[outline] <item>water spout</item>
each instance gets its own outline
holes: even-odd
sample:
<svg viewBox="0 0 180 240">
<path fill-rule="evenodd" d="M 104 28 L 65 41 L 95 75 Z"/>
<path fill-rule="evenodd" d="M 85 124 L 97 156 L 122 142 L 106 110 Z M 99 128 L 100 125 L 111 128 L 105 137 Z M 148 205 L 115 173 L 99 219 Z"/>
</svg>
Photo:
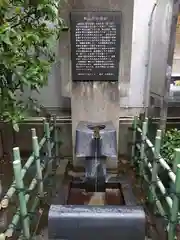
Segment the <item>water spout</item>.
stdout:
<svg viewBox="0 0 180 240">
<path fill-rule="evenodd" d="M 85 175 L 88 180 L 92 180 L 93 181 L 95 185 L 95 189 L 97 189 L 98 181 L 102 179 L 106 180 L 105 179 L 106 174 L 106 170 L 105 161 L 103 157 L 102 159 L 101 152 L 101 139 L 100 130 L 104 129 L 105 127 L 105 125 L 88 125 L 88 128 L 92 130 L 93 130 L 92 143 L 92 151 L 93 157 L 87 159 L 86 169 L 86 173 Z"/>
</svg>

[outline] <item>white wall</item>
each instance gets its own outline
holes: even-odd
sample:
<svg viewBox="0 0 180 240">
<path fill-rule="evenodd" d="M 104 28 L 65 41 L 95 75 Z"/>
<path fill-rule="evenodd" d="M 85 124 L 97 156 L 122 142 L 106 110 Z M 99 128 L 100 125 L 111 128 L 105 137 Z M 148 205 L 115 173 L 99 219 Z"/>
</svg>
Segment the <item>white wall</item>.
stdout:
<svg viewBox="0 0 180 240">
<path fill-rule="evenodd" d="M 153 18 L 152 31 L 152 36 L 153 38 L 151 46 L 151 56 L 149 68 L 150 85 L 150 89 L 151 95 L 160 101 L 163 100 L 164 96 L 164 89 L 166 88 L 165 84 L 166 74 L 171 74 L 171 66 L 169 66 L 168 61 L 168 50 L 169 46 L 170 34 L 172 18 L 172 14 L 174 2 L 174 0 L 158 0 L 156 10 Z"/>
<path fill-rule="evenodd" d="M 128 103 L 129 107 L 136 108 L 141 107 L 143 106 L 144 98 L 144 86 L 146 79 L 146 66 L 147 60 L 148 38 L 148 23 L 150 18 L 151 12 L 156 1 L 154 0 L 135 0 L 134 5 L 133 29 L 132 45 L 131 66 L 131 78 L 129 92 L 129 101 Z"/>
<path fill-rule="evenodd" d="M 121 91 L 129 89 L 128 93 L 125 97 L 120 99 L 120 108 L 142 108 L 144 103 L 144 86 L 146 74 L 147 53 L 148 41 L 148 24 L 153 6 L 156 1 L 154 0 L 150 0 L 146 1 L 142 0 L 134 0 L 133 24 L 132 41 L 132 45 L 128 45 L 131 50 L 131 63 L 130 78 L 130 82 L 124 83 L 124 81 L 121 85 Z M 53 69 L 52 74 L 50 74 L 48 87 L 44 87 L 41 92 L 41 95 L 37 97 L 44 106 L 49 107 L 71 107 L 67 100 L 62 97 L 68 94 L 63 94 L 64 90 L 64 84 L 67 83 L 70 77 L 68 71 L 69 73 L 69 66 L 62 61 L 61 71 L 58 63 L 59 70 L 57 66 Z M 64 52 L 68 52 L 69 50 L 65 51 L 63 50 L 68 48 L 66 44 L 70 44 L 66 41 L 64 47 L 64 49 L 59 52 L 59 58 L 65 57 Z M 129 110 L 126 109 L 125 115 L 132 115 Z M 129 50 L 124 49 L 124 52 Z M 65 33 L 66 37 L 67 38 L 67 33 Z M 127 74 L 126 72 L 122 73 L 123 74 Z M 62 40 L 64 37 L 62 35 Z"/>
</svg>

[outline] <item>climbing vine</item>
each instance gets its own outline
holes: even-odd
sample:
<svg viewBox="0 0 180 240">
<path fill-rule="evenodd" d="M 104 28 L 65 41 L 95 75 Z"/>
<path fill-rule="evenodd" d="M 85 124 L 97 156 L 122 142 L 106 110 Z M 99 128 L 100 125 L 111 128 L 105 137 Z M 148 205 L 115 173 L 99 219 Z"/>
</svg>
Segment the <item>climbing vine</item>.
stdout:
<svg viewBox="0 0 180 240">
<path fill-rule="evenodd" d="M 162 157 L 167 161 L 170 166 L 172 164 L 174 159 L 175 149 L 180 147 L 180 130 L 179 130 L 175 128 L 175 129 L 168 130 L 165 134 L 164 139 L 164 144 L 162 145 L 161 152 Z"/>
<path fill-rule="evenodd" d="M 43 86 L 47 84 L 48 75 L 51 65 L 55 60 L 55 50 L 52 46 L 52 43 L 59 38 L 59 34 L 64 27 L 64 22 L 58 15 L 60 1 L 52 0 L 0 0 L 0 120 L 3 121 L 11 122 L 15 130 L 18 131 L 18 122 L 22 120 L 27 113 L 28 103 L 22 101 L 22 95 L 27 89 L 38 92 Z M 33 102 L 32 97 L 30 102 Z"/>
</svg>

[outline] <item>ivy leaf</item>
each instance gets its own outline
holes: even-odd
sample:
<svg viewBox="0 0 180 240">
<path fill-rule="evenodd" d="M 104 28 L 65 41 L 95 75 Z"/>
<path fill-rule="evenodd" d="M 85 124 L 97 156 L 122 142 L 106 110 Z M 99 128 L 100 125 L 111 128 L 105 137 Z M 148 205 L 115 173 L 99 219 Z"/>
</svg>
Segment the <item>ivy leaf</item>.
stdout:
<svg viewBox="0 0 180 240">
<path fill-rule="evenodd" d="M 0 7 L 7 7 L 8 5 L 8 0 L 0 0 Z"/>
<path fill-rule="evenodd" d="M 31 109 L 25 108 L 27 99 L 22 101 L 18 100 L 24 95 L 20 93 L 23 93 L 27 87 L 30 91 L 29 95 L 31 95 L 31 91 L 35 90 L 39 92 L 41 88 L 47 84 L 47 81 L 51 64 L 56 59 L 54 58 L 56 49 L 51 49 L 49 42 L 57 36 L 57 32 L 61 31 L 63 23 L 59 18 L 58 13 L 59 0 L 42 0 L 38 2 L 35 0 L 30 0 L 28 8 L 24 1 L 19 0 L 15 1 L 4 0 L 0 0 L 0 13 L 1 17 L 0 32 L 0 91 L 0 103 L 0 118 L 7 122 L 11 122 L 15 131 L 19 131 L 18 123 L 23 119 L 23 117 L 28 110 L 32 110 L 32 104 Z M 38 106 L 35 111 L 39 112 Z M 20 98 L 16 98 L 17 94 Z M 28 97 L 26 91 L 25 95 Z"/>
<path fill-rule="evenodd" d="M 44 7 L 44 5 L 42 4 L 38 4 L 37 9 L 37 10 L 41 11 Z"/>
<path fill-rule="evenodd" d="M 12 41 L 11 43 L 8 32 L 7 33 L 2 36 L 1 35 L 1 39 L 5 44 L 9 45 L 12 45 Z"/>
<path fill-rule="evenodd" d="M 15 11 L 17 14 L 21 13 L 21 8 L 20 7 L 16 7 L 15 10 Z"/>
<path fill-rule="evenodd" d="M 5 32 L 9 29 L 9 24 L 7 22 L 1 25 L 0 26 L 0 32 L 1 34 Z M 1 1 L 2 0 L 0 0 L 0 1 Z"/>
<path fill-rule="evenodd" d="M 174 161 L 175 153 L 175 149 L 180 147 L 180 130 L 176 129 L 171 129 L 165 133 L 164 139 L 164 143 L 162 147 L 161 148 L 161 154 L 164 159 L 170 164 Z"/>
</svg>

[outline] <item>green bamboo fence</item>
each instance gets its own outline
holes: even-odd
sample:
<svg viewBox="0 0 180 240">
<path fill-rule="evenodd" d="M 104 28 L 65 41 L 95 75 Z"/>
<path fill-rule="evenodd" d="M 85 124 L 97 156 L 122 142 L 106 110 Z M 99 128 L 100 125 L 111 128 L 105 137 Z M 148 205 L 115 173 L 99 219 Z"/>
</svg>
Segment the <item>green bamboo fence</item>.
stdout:
<svg viewBox="0 0 180 240">
<path fill-rule="evenodd" d="M 148 199 L 148 203 L 151 204 L 154 214 L 158 214 L 168 222 L 166 228 L 168 240 L 172 240 L 176 239 L 176 228 L 179 223 L 179 218 L 180 214 L 179 210 L 180 196 L 180 148 L 175 150 L 175 156 L 173 168 L 172 170 L 165 160 L 161 157 L 160 152 L 162 139 L 162 135 L 161 130 L 157 130 L 155 139 L 154 144 L 149 140 L 148 135 L 148 119 L 145 119 L 143 122 L 138 119 L 138 117 L 135 117 L 133 122 L 132 131 L 133 140 L 132 144 L 131 159 L 132 164 L 136 167 L 137 172 L 138 172 L 140 177 L 144 184 L 143 185 L 147 191 Z M 164 185 L 161 179 L 159 168 L 163 168 L 167 173 L 171 182 L 175 186 L 174 190 L 168 191 Z"/>
<path fill-rule="evenodd" d="M 18 224 L 20 224 L 21 232 L 21 237 L 24 239 L 30 239 L 31 237 L 30 229 L 31 221 L 30 215 L 32 215 L 36 210 L 41 200 L 44 196 L 44 181 L 47 177 L 52 175 L 52 165 L 54 161 L 57 167 L 57 161 L 59 150 L 59 141 L 58 143 L 59 135 L 59 129 L 56 123 L 56 117 L 54 117 L 54 121 L 52 125 L 44 119 L 43 123 L 44 135 L 39 143 L 38 138 L 36 135 L 36 128 L 31 129 L 32 137 L 32 143 L 33 151 L 31 155 L 26 162 L 22 168 L 21 160 L 20 151 L 18 147 L 13 148 L 13 160 L 14 180 L 7 192 L 2 199 L 0 203 L 0 209 L 7 208 L 14 195 L 17 194 L 19 202 L 19 206 L 16 211 L 13 217 L 11 222 L 3 233 L 0 234 L 0 240 L 8 238 L 13 236 L 16 231 Z M 25 186 L 24 179 L 28 171 L 33 164 L 35 164 L 36 168 L 35 174 L 29 186 L 30 187 Z M 33 196 L 32 193 L 37 187 L 37 192 L 36 197 L 33 197 L 34 200 L 31 205 L 31 208 L 28 212 L 28 205 L 29 199 Z M 47 161 L 41 161 L 44 160 L 40 158 L 40 152 L 43 147 L 46 147 L 46 155 Z"/>
</svg>

